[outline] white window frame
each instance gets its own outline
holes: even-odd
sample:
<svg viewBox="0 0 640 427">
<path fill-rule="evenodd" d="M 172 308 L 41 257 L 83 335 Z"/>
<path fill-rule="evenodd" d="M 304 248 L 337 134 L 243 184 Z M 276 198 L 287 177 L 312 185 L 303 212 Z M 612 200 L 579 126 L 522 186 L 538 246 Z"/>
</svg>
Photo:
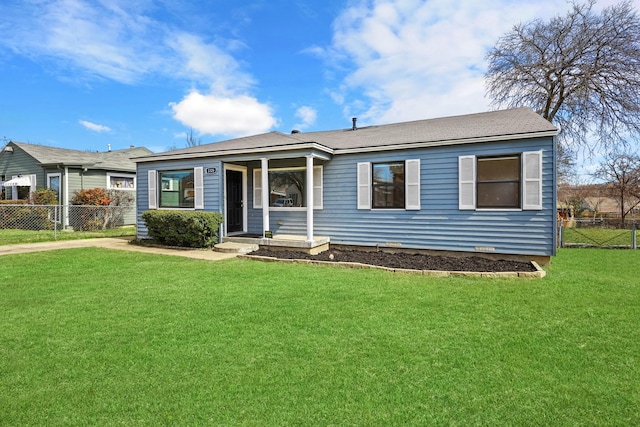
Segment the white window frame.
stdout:
<svg viewBox="0 0 640 427">
<path fill-rule="evenodd" d="M 357 162 L 357 210 L 372 210 L 376 211 L 395 210 L 421 210 L 421 172 L 420 159 L 408 159 L 404 161 L 405 183 L 405 193 L 404 208 L 372 208 L 372 162 Z M 387 163 L 383 161 L 374 163 Z"/>
<path fill-rule="evenodd" d="M 51 179 L 57 177 L 59 181 L 59 185 L 57 197 L 58 197 L 58 203 L 62 205 L 62 174 L 60 173 L 48 173 L 47 176 L 47 189 L 52 189 L 51 184 Z"/>
<path fill-rule="evenodd" d="M 147 185 L 148 191 L 148 201 L 149 209 L 180 210 L 200 210 L 204 209 L 204 167 L 193 167 L 194 179 L 194 207 L 159 207 L 158 188 L 157 184 L 160 171 L 161 172 L 168 172 L 173 170 L 148 170 L 148 181 Z M 190 168 L 178 169 L 181 170 L 190 170 Z"/>
<path fill-rule="evenodd" d="M 37 187 L 37 175 L 35 174 L 28 174 L 29 180 L 30 178 L 29 194 L 33 193 Z M 10 188 L 12 188 L 12 196 L 11 200 L 18 200 L 18 187 L 15 186 Z M 16 178 L 21 175 L 14 175 L 13 174 L 12 179 Z"/>
<path fill-rule="evenodd" d="M 461 156 L 458 157 L 459 210 L 498 211 L 509 211 L 542 210 L 542 174 L 543 150 L 537 151 L 529 151 L 520 153 L 521 163 L 520 195 L 521 199 L 520 208 L 477 208 L 477 156 L 473 155 Z M 507 157 L 514 154 L 495 154 L 496 159 L 502 156 Z"/>
<path fill-rule="evenodd" d="M 116 173 L 107 173 L 106 178 L 107 181 L 106 186 L 107 189 L 112 190 L 135 191 L 137 186 L 136 178 L 136 174 Z M 111 177 L 119 178 L 118 177 L 129 179 L 133 179 L 133 187 L 128 188 L 118 187 L 111 186 Z"/>
<path fill-rule="evenodd" d="M 323 165 L 315 165 L 313 173 L 314 180 L 313 185 L 313 210 L 323 210 Z M 262 209 L 262 168 L 253 169 L 253 209 Z M 269 211 L 306 211 L 308 207 L 276 207 L 270 206 Z M 306 170 L 306 167 L 292 167 L 270 168 L 267 170 L 270 172 L 274 171 L 295 170 Z"/>
</svg>

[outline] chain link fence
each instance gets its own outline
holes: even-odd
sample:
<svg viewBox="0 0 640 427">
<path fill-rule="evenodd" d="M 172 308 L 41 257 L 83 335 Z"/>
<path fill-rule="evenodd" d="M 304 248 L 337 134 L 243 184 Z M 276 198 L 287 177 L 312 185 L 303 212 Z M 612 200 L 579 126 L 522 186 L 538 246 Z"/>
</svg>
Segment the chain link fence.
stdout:
<svg viewBox="0 0 640 427">
<path fill-rule="evenodd" d="M 135 206 L 95 206 L 73 205 L 58 205 L 0 204 L 0 230 L 7 230 L 11 229 L 39 231 L 50 230 L 54 232 L 61 231 L 98 231 L 112 229 L 127 225 L 133 225 L 135 221 Z"/>
<path fill-rule="evenodd" d="M 585 219 L 560 220 L 558 224 L 558 246 L 568 248 L 586 248 L 590 247 L 595 248 L 637 249 L 637 238 L 636 240 L 638 219 L 601 218 L 595 219 Z"/>
</svg>

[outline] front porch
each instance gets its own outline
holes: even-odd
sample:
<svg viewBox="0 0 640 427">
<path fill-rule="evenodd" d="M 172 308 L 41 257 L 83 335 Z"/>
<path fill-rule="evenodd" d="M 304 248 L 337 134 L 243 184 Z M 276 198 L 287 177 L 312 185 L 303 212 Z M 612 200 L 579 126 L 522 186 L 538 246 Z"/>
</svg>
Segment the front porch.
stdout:
<svg viewBox="0 0 640 427">
<path fill-rule="evenodd" d="M 304 252 L 313 255 L 323 252 L 329 249 L 330 237 L 315 236 L 309 241 L 306 236 L 283 234 L 274 234 L 272 238 L 266 238 L 259 235 L 243 234 L 245 235 L 228 236 L 222 237 L 222 243 L 216 246 L 216 248 L 224 249 L 225 245 L 230 248 L 236 246 L 232 244 L 238 244 L 249 247 L 254 246 L 266 249 L 277 250 L 292 250 Z"/>
</svg>

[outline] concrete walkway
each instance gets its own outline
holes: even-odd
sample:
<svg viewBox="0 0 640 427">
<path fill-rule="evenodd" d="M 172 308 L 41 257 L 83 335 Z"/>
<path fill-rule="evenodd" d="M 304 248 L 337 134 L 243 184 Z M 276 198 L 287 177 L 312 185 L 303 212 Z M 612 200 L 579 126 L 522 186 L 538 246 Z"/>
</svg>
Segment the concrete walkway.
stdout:
<svg viewBox="0 0 640 427">
<path fill-rule="evenodd" d="M 63 249 L 87 247 L 97 247 L 111 249 L 167 255 L 214 261 L 231 258 L 237 256 L 237 253 L 223 253 L 205 249 L 175 249 L 134 245 L 129 243 L 133 238 L 97 238 L 77 240 L 70 240 L 36 243 L 30 243 L 11 245 L 0 245 L 0 256 L 24 253 Z"/>
</svg>

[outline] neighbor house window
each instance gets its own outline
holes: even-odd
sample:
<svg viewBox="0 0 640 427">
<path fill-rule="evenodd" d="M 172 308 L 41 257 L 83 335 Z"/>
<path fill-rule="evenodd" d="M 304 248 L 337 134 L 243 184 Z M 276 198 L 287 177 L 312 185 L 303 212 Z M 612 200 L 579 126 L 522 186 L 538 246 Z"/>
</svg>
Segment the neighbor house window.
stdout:
<svg viewBox="0 0 640 427">
<path fill-rule="evenodd" d="M 120 190 L 135 190 L 135 176 L 128 174 L 107 174 L 107 185 L 109 189 Z"/>
<path fill-rule="evenodd" d="M 162 208 L 193 208 L 195 196 L 194 173 L 193 169 L 188 170 L 162 171 L 158 172 L 159 192 L 159 206 Z"/>
<path fill-rule="evenodd" d="M 306 168 L 301 167 L 299 168 L 276 168 L 268 170 L 269 207 L 278 208 L 305 208 L 309 203 L 306 199 L 306 189 L 307 185 L 306 174 Z M 323 195 L 322 191 L 323 171 L 323 166 L 314 166 L 313 171 L 313 205 L 314 209 L 322 209 L 322 201 Z M 261 208 L 262 188 L 262 184 L 261 169 L 254 169 L 254 208 Z"/>
<path fill-rule="evenodd" d="M 420 190 L 421 170 L 419 158 L 413 160 L 373 163 L 365 162 L 357 164 L 357 209 L 396 209 L 417 210 L 421 209 L 421 197 Z"/>
<path fill-rule="evenodd" d="M 53 173 L 51 174 L 47 174 L 47 184 L 48 188 L 54 191 L 55 191 L 56 197 L 59 202 L 61 201 L 60 197 L 61 179 L 61 174 L 59 173 Z"/>
<path fill-rule="evenodd" d="M 509 209 L 538 210 L 542 209 L 542 151 L 535 152 L 524 152 L 520 154 L 495 156 L 461 156 L 458 160 L 459 199 L 459 209 Z"/>
</svg>

